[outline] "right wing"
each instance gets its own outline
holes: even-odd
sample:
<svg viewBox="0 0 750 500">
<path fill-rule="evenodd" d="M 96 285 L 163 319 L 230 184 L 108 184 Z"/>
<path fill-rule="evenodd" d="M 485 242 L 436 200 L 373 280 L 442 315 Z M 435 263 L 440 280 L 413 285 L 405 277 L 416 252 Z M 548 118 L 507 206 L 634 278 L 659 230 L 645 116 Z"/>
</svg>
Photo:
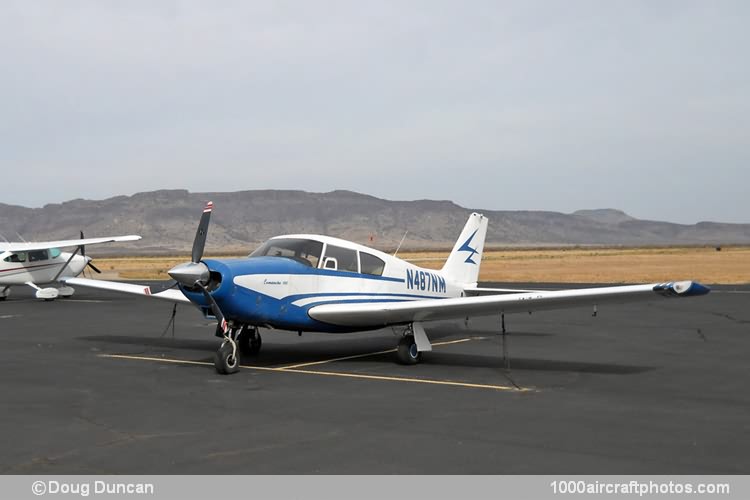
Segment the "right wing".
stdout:
<svg viewBox="0 0 750 500">
<path fill-rule="evenodd" d="M 385 302 L 333 303 L 314 306 L 308 310 L 309 316 L 319 321 L 340 326 L 357 327 L 375 327 L 424 321 L 445 320 L 471 316 L 483 316 L 502 313 L 525 312 L 600 304 L 646 300 L 662 297 L 687 297 L 707 294 L 710 290 L 697 282 L 683 281 L 666 283 L 532 292 L 442 299 L 425 299 L 397 302 Z"/>
<path fill-rule="evenodd" d="M 506 294 L 519 293 L 530 293 L 542 291 L 543 290 L 536 289 L 532 290 L 528 289 L 495 288 L 472 287 L 468 287 L 463 289 L 466 296 L 500 295 Z"/>
<path fill-rule="evenodd" d="M 0 242 L 0 251 L 4 256 L 6 252 L 20 252 L 49 249 L 54 248 L 62 248 L 117 242 L 136 241 L 141 239 L 141 236 L 135 235 L 127 235 L 125 236 L 120 236 L 93 238 L 37 242 Z"/>
<path fill-rule="evenodd" d="M 71 285 L 107 290 L 141 296 L 157 298 L 179 303 L 191 303 L 180 290 L 170 289 L 154 293 L 151 290 L 150 286 L 100 280 L 95 280 L 84 278 L 67 278 L 64 282 Z"/>
</svg>

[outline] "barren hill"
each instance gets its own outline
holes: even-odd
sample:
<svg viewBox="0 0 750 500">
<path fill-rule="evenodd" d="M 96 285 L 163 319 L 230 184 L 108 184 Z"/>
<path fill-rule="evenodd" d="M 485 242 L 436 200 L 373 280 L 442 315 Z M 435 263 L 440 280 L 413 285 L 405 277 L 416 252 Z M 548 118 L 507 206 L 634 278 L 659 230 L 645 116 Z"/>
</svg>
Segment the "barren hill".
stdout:
<svg viewBox="0 0 750 500">
<path fill-rule="evenodd" d="M 266 190 L 214 193 L 193 193 L 183 190 L 163 190 L 101 200 L 76 200 L 34 208 L 0 204 L 0 234 L 13 241 L 18 233 L 25 239 L 58 239 L 76 237 L 80 229 L 90 236 L 134 233 L 144 236 L 142 241 L 120 247 L 98 247 L 97 253 L 123 252 L 152 253 L 187 252 L 190 248 L 204 201 L 213 200 L 215 205 L 207 248 L 208 252 L 247 252 L 269 237 L 286 233 L 321 233 L 353 240 L 383 249 L 393 249 L 408 230 L 404 248 L 444 248 L 452 245 L 471 211 L 479 211 L 490 217 L 487 245 L 551 245 L 596 244 L 612 245 L 703 244 L 718 245 L 750 243 L 750 224 L 729 224 L 708 222 L 686 225 L 636 219 L 614 209 L 583 210 L 570 214 L 541 211 L 495 211 L 465 208 L 448 201 L 419 200 L 413 201 L 391 201 L 349 191 L 323 193 L 283 190 Z"/>
</svg>

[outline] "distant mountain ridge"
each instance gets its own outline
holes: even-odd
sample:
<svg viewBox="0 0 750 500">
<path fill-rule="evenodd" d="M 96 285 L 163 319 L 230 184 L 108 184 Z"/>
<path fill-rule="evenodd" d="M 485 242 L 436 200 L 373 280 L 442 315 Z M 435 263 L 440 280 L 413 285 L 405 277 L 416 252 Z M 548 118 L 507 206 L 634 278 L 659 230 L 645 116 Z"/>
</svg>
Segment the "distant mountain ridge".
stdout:
<svg viewBox="0 0 750 500">
<path fill-rule="evenodd" d="M 582 210 L 569 214 L 545 211 L 498 211 L 464 208 L 450 201 L 429 200 L 391 201 L 349 191 L 321 193 L 287 190 L 262 190 L 233 192 L 193 193 L 183 190 L 161 190 L 99 200 L 78 199 L 37 208 L 0 204 L 0 234 L 11 241 L 17 239 L 17 234 L 28 240 L 66 239 L 77 236 L 80 229 L 88 236 L 138 234 L 144 236 L 142 241 L 126 245 L 97 248 L 97 253 L 172 253 L 189 251 L 203 204 L 210 199 L 215 205 L 207 246 L 207 252 L 249 252 L 259 243 L 272 236 L 293 233 L 317 233 L 340 237 L 383 249 L 393 249 L 408 230 L 404 248 L 446 248 L 452 245 L 470 213 L 474 211 L 484 213 L 489 219 L 487 245 L 650 245 L 703 244 L 718 245 L 750 243 L 750 225 L 707 222 L 690 225 L 636 219 L 614 209 Z"/>
</svg>

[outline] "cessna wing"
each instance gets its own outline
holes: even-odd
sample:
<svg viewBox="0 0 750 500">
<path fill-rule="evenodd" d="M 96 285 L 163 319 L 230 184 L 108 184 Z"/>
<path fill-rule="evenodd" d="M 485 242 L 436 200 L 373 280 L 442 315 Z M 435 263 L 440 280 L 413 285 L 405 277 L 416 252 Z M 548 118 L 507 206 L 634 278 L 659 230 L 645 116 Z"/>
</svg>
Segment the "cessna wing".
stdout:
<svg viewBox="0 0 750 500">
<path fill-rule="evenodd" d="M 379 325 L 405 324 L 415 322 L 452 319 L 470 316 L 482 316 L 502 313 L 527 312 L 538 310 L 563 308 L 606 303 L 648 300 L 660 297 L 687 297 L 707 294 L 710 290 L 697 282 L 682 281 L 678 282 L 579 289 L 514 293 L 509 293 L 498 295 L 440 299 L 434 299 L 384 303 L 347 303 L 318 305 L 311 308 L 308 312 L 309 316 L 316 320 L 335 325 L 356 327 Z"/>
<path fill-rule="evenodd" d="M 116 242 L 136 241 L 142 238 L 137 235 L 128 235 L 126 236 L 120 236 L 93 238 L 89 238 L 66 240 L 39 242 L 0 242 L 0 254 L 31 251 L 58 248 L 74 247 Z"/>
<path fill-rule="evenodd" d="M 149 286 L 145 285 L 131 284 L 101 280 L 96 280 L 84 278 L 69 278 L 64 280 L 66 284 L 70 285 L 87 287 L 147 297 L 152 297 L 179 303 L 191 303 L 179 290 L 169 289 L 158 292 L 153 292 Z"/>
</svg>

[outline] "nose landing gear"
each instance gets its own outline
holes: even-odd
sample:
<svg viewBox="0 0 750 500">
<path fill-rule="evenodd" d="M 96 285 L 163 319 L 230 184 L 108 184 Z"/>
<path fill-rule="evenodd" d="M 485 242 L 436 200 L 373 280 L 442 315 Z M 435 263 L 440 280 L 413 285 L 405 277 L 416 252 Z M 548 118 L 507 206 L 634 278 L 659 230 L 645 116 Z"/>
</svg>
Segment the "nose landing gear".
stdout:
<svg viewBox="0 0 750 500">
<path fill-rule="evenodd" d="M 217 373 L 226 375 L 238 372 L 240 364 L 239 353 L 236 346 L 236 343 L 227 336 L 227 340 L 225 340 L 217 351 L 214 357 L 214 363 Z"/>
<path fill-rule="evenodd" d="M 238 372 L 240 367 L 240 360 L 241 356 L 255 356 L 259 353 L 262 343 L 262 339 L 257 327 L 246 325 L 240 325 L 242 326 L 231 328 L 225 335 L 221 329 L 217 327 L 217 336 L 221 336 L 224 340 L 214 356 L 214 364 L 216 369 L 219 374 L 230 374 Z"/>
</svg>

